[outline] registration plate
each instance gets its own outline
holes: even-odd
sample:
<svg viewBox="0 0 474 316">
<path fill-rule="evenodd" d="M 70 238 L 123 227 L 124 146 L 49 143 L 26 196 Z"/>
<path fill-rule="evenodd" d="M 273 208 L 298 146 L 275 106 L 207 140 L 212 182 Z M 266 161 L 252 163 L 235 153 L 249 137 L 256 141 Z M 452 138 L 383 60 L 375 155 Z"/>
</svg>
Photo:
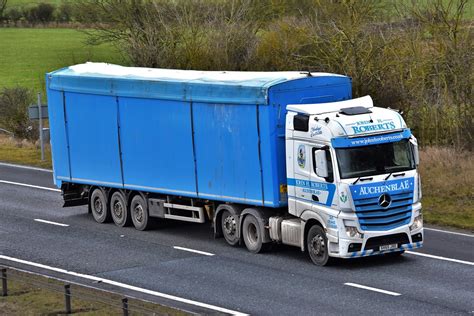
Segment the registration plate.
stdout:
<svg viewBox="0 0 474 316">
<path fill-rule="evenodd" d="M 379 247 L 380 251 L 384 251 L 389 250 L 396 249 L 398 248 L 398 244 L 390 244 L 388 245 L 383 245 Z"/>
</svg>

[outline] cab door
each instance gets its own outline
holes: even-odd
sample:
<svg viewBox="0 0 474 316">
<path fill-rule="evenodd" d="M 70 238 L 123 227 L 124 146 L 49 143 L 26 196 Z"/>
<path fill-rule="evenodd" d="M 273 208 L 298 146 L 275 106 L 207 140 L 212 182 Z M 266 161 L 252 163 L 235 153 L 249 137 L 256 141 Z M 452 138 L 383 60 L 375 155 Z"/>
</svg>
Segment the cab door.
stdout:
<svg viewBox="0 0 474 316">
<path fill-rule="evenodd" d="M 336 188 L 334 181 L 333 165 L 333 161 L 330 150 L 327 146 L 321 145 L 313 144 L 311 151 L 311 171 L 310 169 L 311 200 L 317 205 L 329 207 L 334 203 L 334 199 Z M 325 177 L 318 175 L 317 168 L 318 163 L 316 157 L 317 151 L 324 151 L 327 169 L 327 176 Z"/>
<path fill-rule="evenodd" d="M 311 194 L 309 190 L 311 185 L 311 145 L 304 141 L 299 140 L 295 140 L 293 148 L 293 157 L 296 157 L 293 161 L 294 179 L 291 179 L 290 183 L 295 187 L 295 196 L 297 201 L 304 202 L 311 202 Z"/>
</svg>

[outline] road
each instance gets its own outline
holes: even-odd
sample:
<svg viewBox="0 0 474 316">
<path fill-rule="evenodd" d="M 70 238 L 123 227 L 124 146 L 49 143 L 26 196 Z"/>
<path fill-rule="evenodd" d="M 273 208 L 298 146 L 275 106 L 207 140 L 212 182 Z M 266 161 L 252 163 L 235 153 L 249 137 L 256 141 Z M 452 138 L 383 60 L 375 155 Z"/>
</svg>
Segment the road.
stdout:
<svg viewBox="0 0 474 316">
<path fill-rule="evenodd" d="M 468 232 L 457 234 L 425 229 L 425 246 L 416 253 L 428 254 L 430 257 L 407 253 L 398 258 L 376 257 L 339 261 L 331 267 L 318 267 L 311 264 L 308 258 L 296 248 L 282 246 L 268 253 L 255 255 L 250 253 L 243 247 L 230 247 L 221 239 L 214 239 L 210 225 L 175 222 L 162 222 L 152 231 L 140 232 L 131 227 L 119 228 L 112 224 L 99 224 L 94 222 L 86 207 L 63 208 L 60 193 L 46 188 L 53 188 L 52 173 L 0 165 L 0 263 L 36 271 L 45 270 L 40 266 L 31 266 L 29 262 L 45 265 L 134 286 L 123 290 L 146 289 L 226 309 L 221 310 L 204 307 L 142 293 L 147 298 L 200 313 L 237 312 L 260 315 L 291 315 L 390 314 L 443 315 L 474 314 L 474 235 Z M 27 184 L 38 187 L 19 186 L 10 182 Z M 25 261 L 13 261 L 7 258 L 17 258 Z M 49 273 L 61 274 L 60 269 Z M 204 252 L 195 253 L 186 249 Z"/>
</svg>

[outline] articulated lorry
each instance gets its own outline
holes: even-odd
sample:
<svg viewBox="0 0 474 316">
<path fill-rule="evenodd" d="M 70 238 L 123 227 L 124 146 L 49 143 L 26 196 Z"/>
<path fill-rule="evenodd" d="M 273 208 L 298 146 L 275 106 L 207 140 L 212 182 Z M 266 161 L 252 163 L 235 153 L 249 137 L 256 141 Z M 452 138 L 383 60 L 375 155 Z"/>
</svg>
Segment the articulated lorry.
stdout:
<svg viewBox="0 0 474 316">
<path fill-rule="evenodd" d="M 401 254 L 407 249 L 422 247 L 423 228 L 417 142 L 399 113 L 392 109 L 375 107 L 370 96 L 352 99 L 350 78 L 336 74 L 301 72 L 208 72 L 124 67 L 99 63 L 88 63 L 57 70 L 46 75 L 55 185 L 61 188 L 65 206 L 87 205 L 95 220 L 101 224 L 111 220 L 118 226 L 134 225 L 137 230 L 146 230 L 152 221 L 167 219 L 199 223 L 211 221 L 216 237 L 222 237 L 232 246 L 242 244 L 255 254 L 276 243 L 295 246 L 307 252 L 316 265 L 325 265 L 332 257 L 347 258 L 381 254 Z"/>
</svg>

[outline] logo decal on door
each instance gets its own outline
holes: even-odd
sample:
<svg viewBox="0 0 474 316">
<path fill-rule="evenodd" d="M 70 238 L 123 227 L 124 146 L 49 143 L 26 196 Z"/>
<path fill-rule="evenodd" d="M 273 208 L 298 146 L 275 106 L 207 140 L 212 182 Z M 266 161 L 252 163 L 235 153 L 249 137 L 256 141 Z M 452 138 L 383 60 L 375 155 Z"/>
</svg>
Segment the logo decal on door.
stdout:
<svg viewBox="0 0 474 316">
<path fill-rule="evenodd" d="M 298 147 L 297 160 L 298 164 L 300 168 L 305 168 L 306 154 L 306 152 L 305 145 L 301 145 Z"/>
</svg>

